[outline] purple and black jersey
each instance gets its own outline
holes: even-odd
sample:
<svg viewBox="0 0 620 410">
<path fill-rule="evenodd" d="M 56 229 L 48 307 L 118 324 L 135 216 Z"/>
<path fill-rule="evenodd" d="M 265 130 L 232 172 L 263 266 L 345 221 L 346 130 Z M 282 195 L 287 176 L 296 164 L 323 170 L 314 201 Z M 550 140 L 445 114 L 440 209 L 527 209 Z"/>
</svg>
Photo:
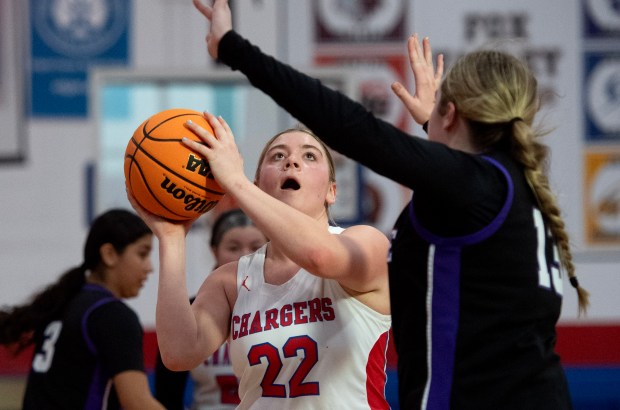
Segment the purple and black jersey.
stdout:
<svg viewBox="0 0 620 410">
<path fill-rule="evenodd" d="M 443 227 L 444 235 L 438 235 L 427 229 L 425 225 L 440 224 L 441 212 L 427 221 L 431 214 L 417 214 L 418 195 L 414 195 L 409 205 L 399 217 L 393 231 L 390 266 L 390 281 L 395 341 L 399 357 L 399 381 L 406 389 L 400 389 L 400 399 L 406 408 L 441 409 L 567 409 L 571 408 L 566 382 L 555 348 L 555 325 L 560 314 L 562 290 L 557 251 L 522 173 L 506 155 L 498 154 L 491 158 L 476 157 L 481 166 L 493 166 L 504 179 L 504 183 L 495 185 L 498 198 L 503 198 L 503 203 L 488 222 L 469 234 L 449 234 L 449 226 Z M 471 203 L 472 213 L 485 205 Z"/>
<path fill-rule="evenodd" d="M 142 347 L 143 330 L 135 312 L 119 299 L 115 298 L 107 289 L 87 283 L 67 306 L 62 316 L 51 322 L 41 331 L 35 334 L 36 344 L 23 405 L 23 409 L 116 409 L 120 408 L 111 380 L 116 374 L 129 370 L 144 371 Z"/>
</svg>

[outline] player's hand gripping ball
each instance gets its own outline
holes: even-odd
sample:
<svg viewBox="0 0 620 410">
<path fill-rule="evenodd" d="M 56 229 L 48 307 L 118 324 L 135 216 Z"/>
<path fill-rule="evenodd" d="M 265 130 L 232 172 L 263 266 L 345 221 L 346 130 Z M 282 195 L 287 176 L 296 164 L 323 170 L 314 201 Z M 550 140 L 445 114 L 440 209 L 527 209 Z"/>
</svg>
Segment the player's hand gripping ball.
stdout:
<svg viewBox="0 0 620 410">
<path fill-rule="evenodd" d="M 200 112 L 186 109 L 169 109 L 155 114 L 143 122 L 135 131 L 127 146 L 125 153 L 124 168 L 126 187 L 140 205 L 151 213 L 173 221 L 185 221 L 195 219 L 212 209 L 225 194 L 214 178 L 207 161 L 180 142 L 183 137 L 202 142 L 198 137 L 184 126 L 189 119 L 213 134 L 213 129 Z"/>
</svg>

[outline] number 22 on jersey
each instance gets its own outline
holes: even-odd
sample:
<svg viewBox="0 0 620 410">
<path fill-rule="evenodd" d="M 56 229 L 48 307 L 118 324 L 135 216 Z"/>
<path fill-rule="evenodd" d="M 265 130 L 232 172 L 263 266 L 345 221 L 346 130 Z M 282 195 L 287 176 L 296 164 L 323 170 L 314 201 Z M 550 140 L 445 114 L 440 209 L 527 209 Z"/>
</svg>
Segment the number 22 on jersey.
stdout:
<svg viewBox="0 0 620 410">
<path fill-rule="evenodd" d="M 318 349 L 316 341 L 306 335 L 289 338 L 282 348 L 282 356 L 286 359 L 300 356 L 303 352 L 303 359 L 300 360 L 297 368 L 288 382 L 289 388 L 288 396 L 285 385 L 275 383 L 283 365 L 279 349 L 270 343 L 263 343 L 252 346 L 249 351 L 248 356 L 249 364 L 252 366 L 261 364 L 261 358 L 265 358 L 267 362 L 267 367 L 261 384 L 263 397 L 267 397 L 292 398 L 302 396 L 319 395 L 319 382 L 307 381 L 305 379 L 318 360 Z"/>
</svg>

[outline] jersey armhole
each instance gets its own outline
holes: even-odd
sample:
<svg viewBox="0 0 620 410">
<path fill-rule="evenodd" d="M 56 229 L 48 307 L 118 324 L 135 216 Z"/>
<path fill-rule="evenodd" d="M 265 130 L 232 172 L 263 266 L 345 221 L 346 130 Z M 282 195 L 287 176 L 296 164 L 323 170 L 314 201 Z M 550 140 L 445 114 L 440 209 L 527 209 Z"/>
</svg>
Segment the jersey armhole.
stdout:
<svg viewBox="0 0 620 410">
<path fill-rule="evenodd" d="M 107 297 L 100 300 L 90 306 L 83 316 L 81 322 L 81 329 L 83 337 L 89 350 L 93 355 L 97 355 L 97 350 L 94 343 L 91 338 L 89 332 L 88 325 L 88 321 L 91 315 L 95 310 L 104 305 L 119 300 L 113 297 Z"/>
</svg>

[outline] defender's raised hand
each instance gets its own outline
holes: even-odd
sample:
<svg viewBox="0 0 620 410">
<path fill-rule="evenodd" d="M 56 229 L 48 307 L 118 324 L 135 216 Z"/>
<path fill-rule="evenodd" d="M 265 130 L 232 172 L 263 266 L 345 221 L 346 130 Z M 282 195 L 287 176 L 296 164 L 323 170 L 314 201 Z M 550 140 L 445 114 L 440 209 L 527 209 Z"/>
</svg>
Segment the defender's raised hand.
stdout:
<svg viewBox="0 0 620 410">
<path fill-rule="evenodd" d="M 437 70 L 434 69 L 433 59 L 431 47 L 428 37 L 424 37 L 421 47 L 417 34 L 415 34 L 408 39 L 408 52 L 410 65 L 414 76 L 415 90 L 414 95 L 411 95 L 407 89 L 400 83 L 396 82 L 392 84 L 392 90 L 398 96 L 412 116 L 415 121 L 419 124 L 424 124 L 430 117 L 435 101 L 435 94 L 441 82 L 444 67 L 442 54 L 438 55 L 437 60 Z"/>
<path fill-rule="evenodd" d="M 206 40 L 208 51 L 212 58 L 217 59 L 218 57 L 218 48 L 220 40 L 228 31 L 232 30 L 232 20 L 231 11 L 228 4 L 228 0 L 215 0 L 212 6 L 206 5 L 200 0 L 192 0 L 196 9 L 207 18 L 210 23 L 209 31 L 206 37 Z"/>
</svg>

